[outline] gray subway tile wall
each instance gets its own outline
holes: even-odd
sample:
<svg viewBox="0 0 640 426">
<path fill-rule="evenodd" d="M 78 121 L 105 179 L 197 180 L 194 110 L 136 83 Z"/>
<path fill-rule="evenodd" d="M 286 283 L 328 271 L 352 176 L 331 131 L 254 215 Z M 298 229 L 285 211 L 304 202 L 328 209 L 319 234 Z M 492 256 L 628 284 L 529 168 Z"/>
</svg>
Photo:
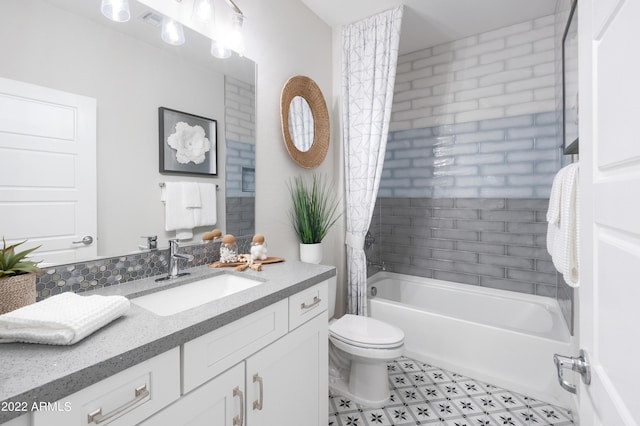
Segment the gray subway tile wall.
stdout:
<svg viewBox="0 0 640 426">
<path fill-rule="evenodd" d="M 234 235 L 247 235 L 255 233 L 255 197 L 226 197 L 226 215 L 227 233 Z"/>
<path fill-rule="evenodd" d="M 535 212 L 546 212 L 549 201 L 545 199 L 498 199 L 446 198 L 442 199 L 379 197 L 376 206 L 370 229 L 376 240 L 373 247 L 367 251 L 368 258 L 377 262 L 383 261 L 389 270 L 397 272 L 551 297 L 557 297 L 557 276 L 545 247 L 546 237 L 546 222 L 536 221 L 545 217 Z"/>
</svg>

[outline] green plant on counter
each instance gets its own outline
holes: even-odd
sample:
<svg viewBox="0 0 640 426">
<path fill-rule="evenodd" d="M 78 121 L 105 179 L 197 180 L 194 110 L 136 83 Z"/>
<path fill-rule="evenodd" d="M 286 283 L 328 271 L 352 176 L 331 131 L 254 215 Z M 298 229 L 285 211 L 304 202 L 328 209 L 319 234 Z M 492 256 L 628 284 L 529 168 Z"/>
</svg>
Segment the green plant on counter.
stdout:
<svg viewBox="0 0 640 426">
<path fill-rule="evenodd" d="M 0 251 L 0 279 L 26 274 L 34 272 L 39 272 L 40 270 L 36 265 L 40 262 L 24 259 L 32 252 L 39 248 L 39 246 L 16 253 L 15 248 L 26 242 L 26 241 L 7 246 L 3 237 L 3 247 Z"/>
<path fill-rule="evenodd" d="M 289 190 L 293 204 L 289 214 L 295 231 L 300 241 L 305 244 L 311 244 L 320 243 L 340 216 L 338 209 L 339 203 L 333 185 L 327 183 L 326 179 L 322 176 L 314 174 L 310 183 L 300 176 L 294 178 L 289 184 Z"/>
</svg>

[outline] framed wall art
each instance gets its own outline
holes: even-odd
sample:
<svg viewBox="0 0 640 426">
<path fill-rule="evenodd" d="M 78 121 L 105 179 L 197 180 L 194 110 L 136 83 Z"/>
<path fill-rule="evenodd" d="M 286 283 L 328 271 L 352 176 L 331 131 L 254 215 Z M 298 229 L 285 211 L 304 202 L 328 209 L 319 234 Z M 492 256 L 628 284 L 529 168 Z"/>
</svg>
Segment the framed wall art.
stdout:
<svg viewBox="0 0 640 426">
<path fill-rule="evenodd" d="M 163 107 L 159 107 L 159 170 L 161 174 L 191 174 L 207 176 L 217 176 L 217 124 L 216 120 Z"/>
</svg>

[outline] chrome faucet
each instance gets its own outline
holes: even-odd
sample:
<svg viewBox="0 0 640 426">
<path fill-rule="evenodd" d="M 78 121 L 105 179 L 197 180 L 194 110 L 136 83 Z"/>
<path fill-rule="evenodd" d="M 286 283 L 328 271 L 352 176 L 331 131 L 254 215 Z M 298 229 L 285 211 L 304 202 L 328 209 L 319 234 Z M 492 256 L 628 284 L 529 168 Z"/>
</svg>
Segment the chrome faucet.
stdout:
<svg viewBox="0 0 640 426">
<path fill-rule="evenodd" d="M 386 271 L 386 266 L 384 261 L 380 262 L 382 263 L 376 263 L 368 260 L 367 265 L 368 266 L 376 267 L 381 269 L 381 271 Z"/>
<path fill-rule="evenodd" d="M 178 253 L 177 251 L 179 248 L 179 244 L 177 239 L 169 239 L 169 268 L 167 276 L 156 279 L 156 281 L 163 281 L 173 279 L 182 276 L 189 275 L 188 272 L 179 273 L 179 259 L 183 259 L 189 261 L 193 261 L 194 257 L 193 255 Z"/>
<path fill-rule="evenodd" d="M 137 247 L 141 250 L 157 250 L 157 236 L 155 235 L 153 236 L 143 236 L 140 238 L 146 238 L 146 245 L 140 245 Z"/>
</svg>

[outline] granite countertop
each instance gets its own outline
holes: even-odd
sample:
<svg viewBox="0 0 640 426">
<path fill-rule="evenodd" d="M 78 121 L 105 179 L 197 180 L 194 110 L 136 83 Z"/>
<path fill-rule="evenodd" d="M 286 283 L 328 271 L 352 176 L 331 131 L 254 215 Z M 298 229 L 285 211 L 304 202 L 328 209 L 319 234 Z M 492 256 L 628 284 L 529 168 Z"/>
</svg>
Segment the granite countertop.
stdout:
<svg viewBox="0 0 640 426">
<path fill-rule="evenodd" d="M 83 294 L 123 295 L 130 298 L 147 293 L 152 289 L 184 283 L 221 273 L 231 273 L 263 281 L 263 284 L 170 316 L 159 316 L 132 303 L 129 311 L 123 316 L 72 346 L 57 346 L 15 343 L 0 345 L 0 424 L 25 413 L 8 410 L 9 402 L 26 403 L 30 408 L 34 402 L 54 402 L 112 375 L 247 315 L 334 276 L 336 272 L 334 267 L 289 261 L 283 263 L 264 265 L 261 272 L 252 271 L 236 272 L 231 268 L 213 268 L 203 266 L 185 270 L 189 275 L 170 282 L 156 283 L 153 277 L 104 288 Z"/>
</svg>

